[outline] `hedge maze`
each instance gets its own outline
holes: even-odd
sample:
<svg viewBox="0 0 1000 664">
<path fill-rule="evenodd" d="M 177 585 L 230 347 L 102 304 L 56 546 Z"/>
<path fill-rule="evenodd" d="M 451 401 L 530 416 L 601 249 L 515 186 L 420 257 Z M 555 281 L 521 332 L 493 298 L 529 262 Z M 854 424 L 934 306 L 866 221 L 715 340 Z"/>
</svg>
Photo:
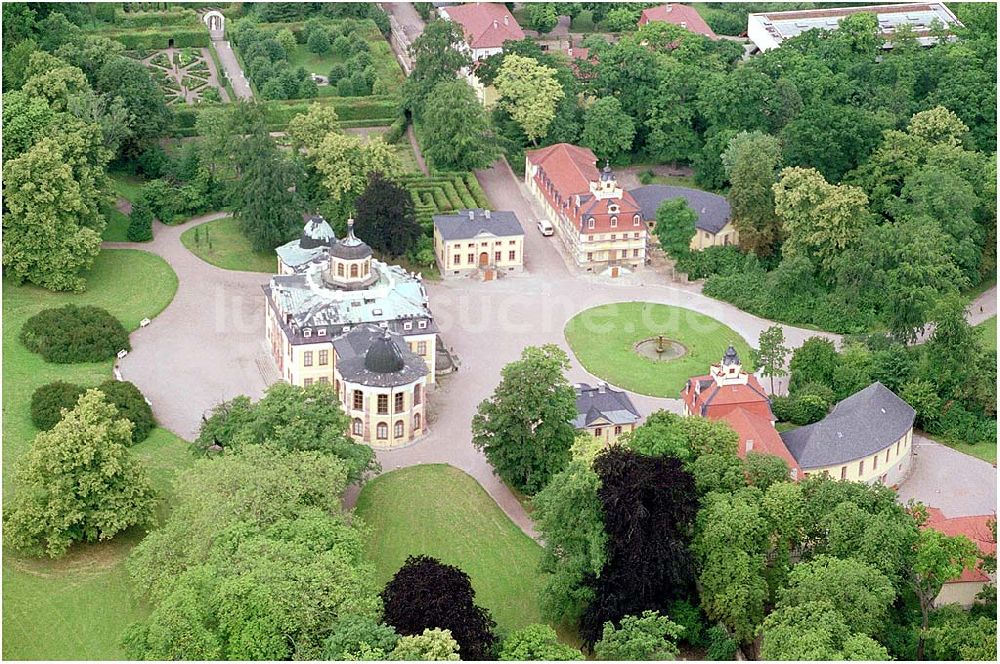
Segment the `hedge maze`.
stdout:
<svg viewBox="0 0 1000 664">
<path fill-rule="evenodd" d="M 432 215 L 453 212 L 460 209 L 479 208 L 490 208 L 489 201 L 472 172 L 464 173 L 440 173 L 430 176 L 419 174 L 410 174 L 403 176 L 402 182 L 413 198 L 417 220 L 425 230 L 432 227 Z"/>
</svg>

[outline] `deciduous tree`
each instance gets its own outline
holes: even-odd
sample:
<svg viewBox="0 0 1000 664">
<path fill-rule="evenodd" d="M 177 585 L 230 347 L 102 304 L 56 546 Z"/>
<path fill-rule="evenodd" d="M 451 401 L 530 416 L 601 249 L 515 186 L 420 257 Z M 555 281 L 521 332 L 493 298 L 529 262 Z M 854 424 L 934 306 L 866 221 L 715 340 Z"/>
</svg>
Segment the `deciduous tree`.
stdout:
<svg viewBox="0 0 1000 664">
<path fill-rule="evenodd" d="M 569 364 L 565 352 L 552 344 L 539 347 L 527 347 L 522 351 L 521 359 L 505 366 L 502 371 L 502 380 L 491 397 L 480 404 L 472 422 L 473 445 L 482 450 L 499 476 L 520 491 L 533 494 L 542 489 L 554 475 L 564 468 L 570 457 L 569 452 L 575 434 L 570 421 L 575 417 L 575 392 L 563 375 Z"/>
<path fill-rule="evenodd" d="M 877 661 L 889 659 L 889 654 L 883 646 L 869 636 L 862 633 L 855 632 L 842 615 L 827 601 L 820 599 L 799 605 L 781 608 L 768 616 L 761 628 L 761 658 L 771 660 L 844 660 Z"/>
<path fill-rule="evenodd" d="M 413 199 L 407 190 L 377 173 L 372 173 L 364 192 L 355 200 L 355 233 L 371 246 L 374 250 L 393 256 L 401 256 L 410 251 L 415 247 L 422 230 L 415 217 Z"/>
<path fill-rule="evenodd" d="M 107 402 L 98 390 L 88 390 L 75 406 L 51 430 L 38 433 L 29 451 L 17 462 L 14 478 L 18 490 L 4 512 L 4 540 L 6 545 L 33 555 L 61 556 L 74 542 L 92 542 L 109 539 L 130 527 L 150 525 L 155 504 L 155 494 L 143 465 L 130 456 L 132 422 L 119 418 L 115 407 Z"/>
<path fill-rule="evenodd" d="M 635 134 L 635 128 L 632 118 L 622 110 L 621 102 L 616 97 L 601 97 L 585 112 L 583 133 L 580 139 L 584 145 L 591 148 L 599 159 L 606 159 L 617 161 L 628 155 L 631 150 Z"/>
<path fill-rule="evenodd" d="M 683 198 L 671 198 L 662 202 L 657 210 L 655 232 L 661 246 L 670 256 L 677 258 L 686 254 L 690 251 L 690 243 L 696 232 L 697 213 L 691 209 Z"/>
<path fill-rule="evenodd" d="M 784 373 L 786 359 L 790 351 L 784 344 L 783 328 L 779 325 L 773 325 L 762 332 L 759 337 L 755 364 L 760 366 L 762 374 L 770 378 L 771 384 L 771 393 L 774 394 L 774 377 Z"/>
<path fill-rule="evenodd" d="M 500 96 L 500 102 L 508 111 L 513 119 L 520 125 L 528 139 L 536 146 L 538 139 L 546 135 L 554 118 L 557 104 L 564 97 L 564 91 L 556 79 L 556 70 L 539 64 L 532 58 L 512 54 L 505 57 L 495 80 L 495 85 Z"/>
<path fill-rule="evenodd" d="M 389 659 L 399 661 L 458 661 L 460 657 L 459 652 L 461 648 L 448 629 L 426 628 L 421 634 L 404 636 L 399 639 L 395 648 L 390 655 Z"/>
<path fill-rule="evenodd" d="M 774 193 L 773 189 L 781 162 L 781 147 L 777 138 L 759 131 L 738 133 L 730 142 L 721 159 L 731 186 L 728 198 L 732 206 L 733 223 L 740 233 L 740 246 L 761 256 L 769 256 L 775 251 L 781 240 L 781 224 L 775 212 Z"/>
<path fill-rule="evenodd" d="M 492 660 L 498 639 L 494 633 L 495 623 L 487 610 L 475 604 L 475 593 L 467 574 L 459 568 L 444 564 L 434 558 L 422 556 L 409 556 L 382 592 L 385 622 L 393 627 L 403 637 L 419 635 L 427 629 L 437 627 L 449 631 L 460 647 L 461 655 L 470 660 Z"/>
<path fill-rule="evenodd" d="M 417 120 L 424 118 L 424 103 L 426 98 L 439 82 L 455 80 L 458 70 L 472 64 L 470 56 L 460 48 L 465 38 L 460 25 L 453 21 L 436 19 L 426 25 L 422 34 L 411 43 L 410 53 L 414 63 L 413 69 L 403 88 L 403 98 L 407 107 Z"/>
<path fill-rule="evenodd" d="M 617 627 L 611 621 L 604 624 L 602 638 L 594 646 L 595 653 L 600 660 L 626 661 L 656 661 L 673 659 L 679 651 L 675 641 L 683 635 L 683 627 L 673 622 L 665 615 L 661 615 L 656 611 L 645 611 L 639 616 L 630 615 L 623 617 Z"/>
<path fill-rule="evenodd" d="M 921 630 L 918 644 L 917 659 L 923 659 L 925 643 L 929 625 L 929 614 L 935 600 L 944 584 L 959 577 L 963 570 L 976 564 L 979 552 L 977 546 L 965 536 L 948 536 L 930 527 L 921 530 L 916 543 L 914 560 L 911 572 L 913 587 L 920 602 L 921 614 Z"/>
<path fill-rule="evenodd" d="M 487 167 L 496 159 L 498 153 L 487 116 L 471 87 L 464 81 L 456 79 L 439 82 L 426 97 L 424 109 L 425 118 L 420 128 L 426 146 L 424 154 L 436 168 L 443 170 L 465 171 Z"/>
<path fill-rule="evenodd" d="M 583 654 L 577 649 L 559 642 L 556 632 L 550 626 L 543 624 L 532 624 L 510 633 L 504 640 L 498 657 L 499 661 L 571 661 L 584 659 Z"/>
</svg>

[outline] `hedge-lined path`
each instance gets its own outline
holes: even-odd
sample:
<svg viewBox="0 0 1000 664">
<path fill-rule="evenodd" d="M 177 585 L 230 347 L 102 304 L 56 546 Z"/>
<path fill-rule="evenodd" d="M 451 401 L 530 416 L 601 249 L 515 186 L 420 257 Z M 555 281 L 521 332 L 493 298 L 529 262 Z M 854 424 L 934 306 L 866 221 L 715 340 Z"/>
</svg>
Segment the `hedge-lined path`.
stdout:
<svg viewBox="0 0 1000 664">
<path fill-rule="evenodd" d="M 238 98 L 248 100 L 253 98 L 253 93 L 249 84 L 241 68 L 229 41 L 221 39 L 213 42 L 220 62 Z"/>
<path fill-rule="evenodd" d="M 421 151 L 412 125 L 408 125 L 406 133 L 409 142 L 413 150 L 415 159 L 420 170 L 425 175 L 431 175 Z"/>
</svg>

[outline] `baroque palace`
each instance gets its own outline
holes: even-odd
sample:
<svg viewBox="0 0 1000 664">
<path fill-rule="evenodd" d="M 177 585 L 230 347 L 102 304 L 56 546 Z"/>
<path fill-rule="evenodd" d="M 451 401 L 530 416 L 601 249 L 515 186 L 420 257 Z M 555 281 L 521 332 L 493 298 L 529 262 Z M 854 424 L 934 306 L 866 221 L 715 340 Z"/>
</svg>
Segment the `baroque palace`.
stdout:
<svg viewBox="0 0 1000 664">
<path fill-rule="evenodd" d="M 353 220 L 349 220 L 347 235 L 339 240 L 330 226 L 321 216 L 308 217 L 302 237 L 277 248 L 278 272 L 263 289 L 267 300 L 265 325 L 267 341 L 282 378 L 292 385 L 307 386 L 317 383 L 331 384 L 351 421 L 350 432 L 355 439 L 381 448 L 406 445 L 426 432 L 425 406 L 427 385 L 433 384 L 437 333 L 421 276 L 374 259 L 371 248 L 353 234 Z"/>
</svg>

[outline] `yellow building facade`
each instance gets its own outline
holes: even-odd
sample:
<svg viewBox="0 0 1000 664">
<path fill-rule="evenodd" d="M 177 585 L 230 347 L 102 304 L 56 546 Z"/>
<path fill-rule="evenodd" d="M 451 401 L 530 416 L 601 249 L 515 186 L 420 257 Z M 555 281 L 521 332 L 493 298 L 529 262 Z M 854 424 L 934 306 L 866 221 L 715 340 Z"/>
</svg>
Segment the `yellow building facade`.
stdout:
<svg viewBox="0 0 1000 664">
<path fill-rule="evenodd" d="M 434 250 L 439 269 L 443 277 L 460 276 L 487 270 L 510 273 L 522 271 L 524 266 L 524 231 L 515 214 L 509 211 L 494 211 L 479 209 L 459 210 L 454 214 L 434 216 Z"/>
</svg>

